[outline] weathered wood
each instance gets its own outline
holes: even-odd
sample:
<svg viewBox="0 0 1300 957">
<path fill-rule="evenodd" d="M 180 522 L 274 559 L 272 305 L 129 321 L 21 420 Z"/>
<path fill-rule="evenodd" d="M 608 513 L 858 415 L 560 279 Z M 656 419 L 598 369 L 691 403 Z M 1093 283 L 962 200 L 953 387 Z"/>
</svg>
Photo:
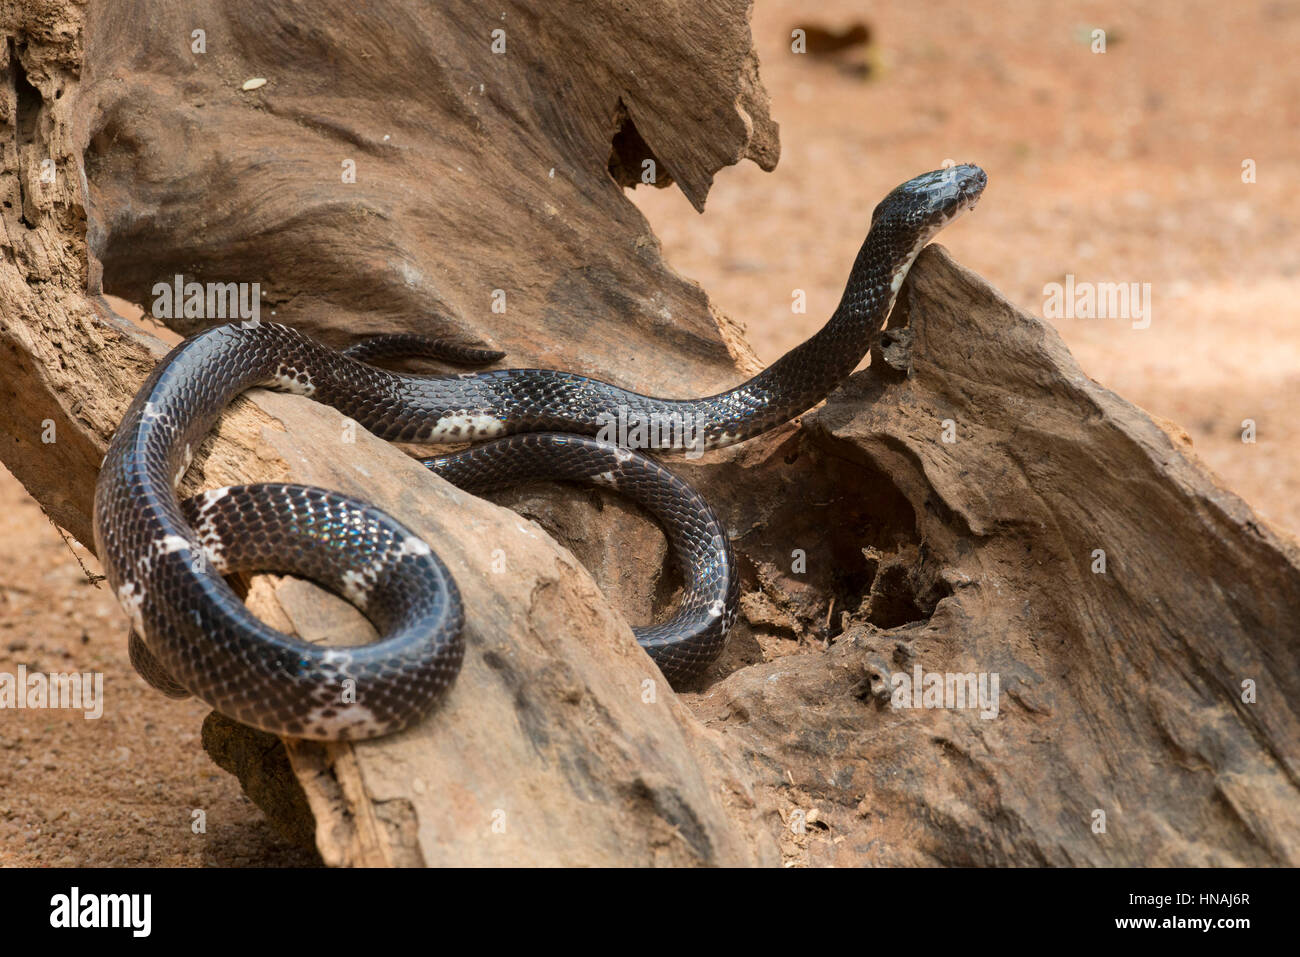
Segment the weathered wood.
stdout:
<svg viewBox="0 0 1300 957">
<path fill-rule="evenodd" d="M 488 11 L 471 2 L 432 5 L 325 3 L 303 11 L 248 1 L 196 3 L 154 0 L 80 5 L 50 0 L 4 7 L 0 27 L 15 41 L 0 124 L 3 188 L 0 353 L 7 367 L 0 428 L 13 438 L 3 460 L 60 524 L 87 541 L 91 488 L 106 439 L 155 357 L 144 340 L 124 335 L 98 295 L 105 291 L 152 309 L 155 285 L 182 274 L 186 281 L 259 283 L 262 310 L 336 345 L 374 332 L 419 331 L 505 348 L 508 364 L 569 368 L 635 387 L 685 395 L 737 381 L 736 358 L 754 364 L 739 332 L 712 314 L 703 291 L 665 266 L 650 228 L 608 172 L 621 116 L 651 154 L 623 157 L 628 164 L 651 159 L 699 205 L 718 167 L 749 157 L 770 168 L 778 147 L 750 43 L 745 0 L 713 0 L 684 8 L 669 22 L 642 6 L 507 2 Z M 182 334 L 220 319 L 168 321 Z M 506 29 L 506 53 L 492 52 L 494 29 Z M 48 419 L 60 438 L 52 447 L 39 441 Z M 204 30 L 205 53 L 192 53 L 194 30 Z M 53 159 L 53 183 L 41 183 L 42 162 Z M 356 182 L 344 182 L 344 161 L 355 163 Z M 268 79 L 259 90 L 240 89 L 253 76 Z"/>
<path fill-rule="evenodd" d="M 316 820 L 316 844 L 327 863 L 377 865 L 713 864 L 746 865 L 776 862 L 775 843 L 764 829 L 745 780 L 677 698 L 582 566 L 530 521 L 450 486 L 395 448 L 361 431 L 352 438 L 347 421 L 335 411 L 293 396 L 265 395 L 259 403 L 276 417 L 280 427 L 263 429 L 264 438 L 292 468 L 295 480 L 361 495 L 437 545 L 460 589 L 466 609 L 467 659 L 451 695 L 416 729 L 380 740 L 340 745 L 292 744 L 288 754 Z M 290 629 L 311 640 L 337 644 L 373 639 L 373 631 L 351 607 L 295 579 L 278 582 L 273 598 Z M 236 766 L 243 780 L 259 781 L 265 748 Z M 205 733 L 205 742 L 230 750 L 235 725 Z"/>
<path fill-rule="evenodd" d="M 316 7 L 310 27 L 262 4 L 94 3 L 85 10 L 68 2 L 3 12 L 16 57 L 6 62 L 5 167 L 0 302 L 5 372 L 3 460 L 61 525 L 88 542 L 94 478 L 107 441 L 133 393 L 164 349 L 158 341 L 115 316 L 98 294 L 105 290 L 151 307 L 155 282 L 259 282 L 262 310 L 331 342 L 402 328 L 504 346 L 512 363 L 578 368 L 634 387 L 694 390 L 739 379 L 736 361 L 754 364 L 736 330 L 711 312 L 702 291 L 667 268 L 644 221 L 609 174 L 613 152 L 630 169 L 649 157 L 699 205 L 718 166 L 747 157 L 772 165 L 777 145 L 749 42 L 745 2 L 699 4 L 668 25 L 636 7 L 575 5 L 538 15 L 515 3 L 484 15 L 475 5 Z M 458 563 L 450 539 L 438 548 L 458 569 L 472 615 L 470 657 L 455 700 L 412 735 L 372 745 L 291 749 L 299 786 L 262 744 L 256 768 L 229 722 L 209 721 L 204 744 L 291 835 L 311 834 L 331 863 L 772 863 L 774 843 L 757 829 L 746 786 L 632 641 L 630 632 L 571 558 L 514 516 L 455 492 L 368 435 L 344 444 L 335 412 L 256 392 L 236 403 L 197 453 L 181 491 L 254 480 L 368 477 L 359 492 L 381 505 L 387 487 L 408 519 L 442 510 L 430 538 L 447 529 L 474 555 Z M 249 602 L 264 617 L 317 639 L 345 632 L 346 606 L 299 582 L 256 578 Z M 516 578 L 485 577 L 483 545 L 495 535 Z M 504 8 L 508 54 L 490 49 Z M 206 30 L 207 53 L 190 53 L 192 30 Z M 297 438 L 273 440 L 277 420 L 291 423 Z M 342 182 L 342 160 L 356 161 L 356 183 Z M 258 92 L 239 89 L 254 74 L 269 77 Z M 606 538 L 596 520 L 588 537 L 597 549 Z M 39 181 L 46 158 L 55 159 L 52 182 Z M 183 333 L 200 324 L 182 317 L 168 323 Z M 122 31 L 122 22 L 150 23 L 149 31 Z M 504 291 L 505 311 L 492 311 L 496 289 Z"/>
<path fill-rule="evenodd" d="M 763 528 L 778 591 L 799 592 L 783 553 L 807 546 L 812 577 L 828 574 L 816 566 L 860 549 L 858 591 L 829 650 L 758 663 L 726 677 L 702 702 L 708 720 L 762 769 L 760 780 L 786 816 L 817 807 L 821 825 L 785 839 L 787 854 L 812 864 L 1001 864 L 1220 865 L 1300 863 L 1300 548 L 1275 533 L 1199 464 L 1186 437 L 1086 377 L 1051 326 L 1019 310 L 933 245 L 918 260 L 874 362 L 806 421 L 798 454 L 836 466 L 838 500 L 815 512 L 820 542 L 784 531 L 770 500 L 732 504 L 732 526 Z M 896 709 L 892 676 L 923 673 L 997 674 L 1001 691 L 996 718 L 983 719 L 980 707 Z M 762 488 L 790 456 L 762 458 L 756 452 L 734 487 Z M 814 631 L 829 588 L 804 624 Z M 858 526 L 855 510 L 872 513 L 871 525 Z M 829 498 L 822 482 L 806 486 Z"/>
</svg>

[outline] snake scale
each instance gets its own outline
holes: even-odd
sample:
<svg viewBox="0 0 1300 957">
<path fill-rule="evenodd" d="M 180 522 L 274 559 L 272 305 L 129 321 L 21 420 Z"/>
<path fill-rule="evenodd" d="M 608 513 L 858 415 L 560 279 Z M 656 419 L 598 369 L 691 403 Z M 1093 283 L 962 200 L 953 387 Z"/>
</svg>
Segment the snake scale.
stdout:
<svg viewBox="0 0 1300 957">
<path fill-rule="evenodd" d="M 283 325 L 253 320 L 208 328 L 177 345 L 140 388 L 111 442 L 95 487 L 94 532 L 108 581 L 132 623 L 131 658 L 138 671 L 159 690 L 177 696 L 193 694 L 229 718 L 281 735 L 326 740 L 372 737 L 397 731 L 419 720 L 453 684 L 464 656 L 464 610 L 453 578 L 429 545 L 384 512 L 344 494 L 299 485 L 264 484 L 208 490 L 182 503 L 175 489 L 199 443 L 234 396 L 260 386 L 302 394 L 333 406 L 384 440 L 440 443 L 492 440 L 425 461 L 427 467 L 470 492 L 545 478 L 589 482 L 616 489 L 646 508 L 662 525 L 686 586 L 670 620 L 634 632 L 670 682 L 699 674 L 720 654 L 738 602 L 738 574 L 723 524 L 705 500 L 672 472 L 638 450 L 600 439 L 601 428 L 617 415 L 630 422 L 672 422 L 697 427 L 693 447 L 711 450 L 749 439 L 808 411 L 851 374 L 885 321 L 912 262 L 934 234 L 978 201 L 987 180 L 981 168 L 961 164 L 924 174 L 893 189 L 877 207 L 837 309 L 821 330 L 736 389 L 697 399 L 652 398 L 573 373 L 519 368 L 443 375 L 401 374 L 372 364 L 397 355 L 430 354 L 467 362 L 491 361 L 499 354 L 406 335 L 377 337 L 338 353 Z M 317 646 L 272 628 L 250 613 L 224 576 L 253 570 L 300 574 L 347 598 L 373 622 L 381 637 L 369 645 L 341 648 Z"/>
</svg>

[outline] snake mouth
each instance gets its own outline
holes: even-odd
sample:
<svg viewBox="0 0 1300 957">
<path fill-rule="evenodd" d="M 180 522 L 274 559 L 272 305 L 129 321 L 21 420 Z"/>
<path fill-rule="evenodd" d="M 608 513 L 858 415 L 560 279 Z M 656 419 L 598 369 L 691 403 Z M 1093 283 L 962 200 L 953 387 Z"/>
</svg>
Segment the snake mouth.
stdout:
<svg viewBox="0 0 1300 957">
<path fill-rule="evenodd" d="M 950 168 L 950 192 L 943 199 L 954 206 L 950 218 L 955 218 L 963 212 L 973 210 L 977 204 L 987 183 L 987 175 L 984 170 L 973 164 L 963 164 Z"/>
<path fill-rule="evenodd" d="M 965 209 L 969 211 L 974 209 L 982 195 L 984 189 L 987 184 L 987 175 L 983 169 L 973 164 L 966 164 L 966 168 L 972 172 L 958 181 L 958 189 L 965 198 Z"/>
</svg>

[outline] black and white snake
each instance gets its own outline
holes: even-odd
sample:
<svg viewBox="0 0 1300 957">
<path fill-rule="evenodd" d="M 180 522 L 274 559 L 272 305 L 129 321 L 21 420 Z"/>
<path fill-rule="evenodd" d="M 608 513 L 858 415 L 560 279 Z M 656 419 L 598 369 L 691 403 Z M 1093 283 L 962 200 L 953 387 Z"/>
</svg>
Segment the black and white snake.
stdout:
<svg viewBox="0 0 1300 957">
<path fill-rule="evenodd" d="M 682 401 L 648 397 L 572 373 L 519 369 L 450 375 L 398 374 L 363 361 L 399 354 L 447 352 L 421 337 L 395 336 L 362 342 L 348 354 L 325 348 L 286 326 L 254 321 L 209 328 L 176 346 L 140 389 L 110 444 L 96 486 L 94 520 L 97 549 L 114 592 L 132 621 L 131 660 L 152 685 L 172 695 L 193 694 L 232 719 L 279 734 L 311 739 L 352 739 L 392 733 L 417 721 L 454 682 L 463 657 L 463 610 L 455 582 L 429 545 L 389 516 L 348 496 L 305 486 L 270 484 L 214 489 L 181 503 L 174 491 L 197 445 L 232 398 L 253 386 L 287 390 L 330 404 L 385 440 L 432 442 L 493 441 L 426 461 L 429 468 L 466 490 L 479 491 L 542 478 L 594 482 L 623 492 L 648 509 L 664 528 L 686 584 L 677 612 L 664 624 L 635 629 L 637 637 L 670 681 L 699 673 L 718 657 L 736 612 L 739 581 L 725 529 L 702 497 L 664 467 L 633 449 L 593 438 L 618 415 L 628 422 L 677 424 L 697 449 L 715 449 L 751 438 L 812 408 L 852 372 L 884 322 L 910 266 L 932 236 L 977 201 L 987 181 L 981 168 L 965 164 L 923 174 L 897 187 L 878 205 L 838 307 L 824 328 L 747 382 L 718 395 Z M 323 648 L 273 629 L 250 613 L 223 576 L 243 571 L 275 571 L 305 576 L 348 598 L 374 623 L 382 638 L 369 646 Z M 495 355 L 469 350 L 456 359 L 492 359 Z"/>
</svg>

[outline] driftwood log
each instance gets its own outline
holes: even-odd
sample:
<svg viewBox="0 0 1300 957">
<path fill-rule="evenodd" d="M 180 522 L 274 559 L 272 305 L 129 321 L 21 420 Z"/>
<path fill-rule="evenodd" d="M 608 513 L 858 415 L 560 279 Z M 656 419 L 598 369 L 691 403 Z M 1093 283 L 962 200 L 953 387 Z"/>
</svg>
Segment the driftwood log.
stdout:
<svg viewBox="0 0 1300 957">
<path fill-rule="evenodd" d="M 399 449 L 346 429 L 337 413 L 302 398 L 255 392 L 237 402 L 199 452 L 182 490 L 283 477 L 354 492 L 412 524 L 447 559 L 466 597 L 470 657 L 452 696 L 416 730 L 363 745 L 268 747 L 264 737 L 212 716 L 204 744 L 285 831 L 315 843 L 329 864 L 560 863 L 769 864 L 1300 863 L 1299 670 L 1300 554 L 1198 465 L 1185 436 L 1088 380 L 1054 333 L 933 247 L 920 257 L 868 367 L 812 415 L 744 446 L 678 466 L 724 514 L 743 566 L 742 616 L 726 656 L 698 687 L 671 691 L 633 642 L 627 621 L 648 621 L 671 605 L 675 585 L 655 526 L 619 499 L 583 488 L 531 488 L 480 501 L 429 475 Z M 736 382 L 755 367 L 739 330 L 664 263 L 648 226 L 622 192 L 648 171 L 701 207 L 715 171 L 747 157 L 770 169 L 778 147 L 749 38 L 746 0 L 686 4 L 668 19 L 636 4 L 503 2 L 484 14 L 477 4 L 292 4 L 47 1 L 0 5 L 0 96 L 0 458 L 60 525 L 87 542 L 95 471 L 122 411 L 164 346 L 108 308 L 105 292 L 149 307 L 159 281 L 258 282 L 261 310 L 338 346 L 373 331 L 416 330 L 506 349 L 506 364 L 567 368 L 661 395 L 700 395 Z M 296 579 L 255 578 L 249 600 L 267 619 L 321 641 L 363 640 L 368 627 L 347 605 Z M 212 319 L 168 320 L 182 334 Z"/>
</svg>

